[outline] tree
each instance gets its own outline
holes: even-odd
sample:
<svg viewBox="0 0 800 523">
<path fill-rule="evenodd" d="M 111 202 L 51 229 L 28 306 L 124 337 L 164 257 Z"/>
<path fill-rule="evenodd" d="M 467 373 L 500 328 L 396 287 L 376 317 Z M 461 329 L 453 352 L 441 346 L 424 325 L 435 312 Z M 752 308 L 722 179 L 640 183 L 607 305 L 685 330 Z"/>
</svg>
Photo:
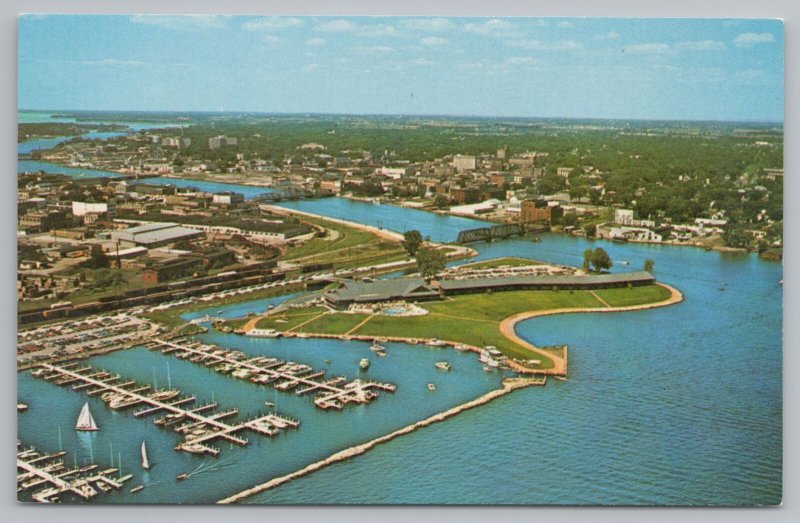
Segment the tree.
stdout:
<svg viewBox="0 0 800 523">
<path fill-rule="evenodd" d="M 99 245 L 92 245 L 90 254 L 89 258 L 85 263 L 86 267 L 94 269 L 106 268 L 110 267 L 109 257 L 104 253 Z"/>
<path fill-rule="evenodd" d="M 438 209 L 444 209 L 448 207 L 448 200 L 446 196 L 440 194 L 435 197 L 434 202 L 434 206 Z"/>
<path fill-rule="evenodd" d="M 595 224 L 588 224 L 584 226 L 584 231 L 587 238 L 595 238 L 596 236 L 596 232 L 597 228 Z"/>
<path fill-rule="evenodd" d="M 599 247 L 592 251 L 591 262 L 594 267 L 595 271 L 607 270 L 611 268 L 613 264 L 610 258 L 605 250 Z"/>
<path fill-rule="evenodd" d="M 583 253 L 583 258 L 582 269 L 585 271 L 589 271 L 592 257 L 592 249 L 586 249 Z"/>
<path fill-rule="evenodd" d="M 404 233 L 404 238 L 401 243 L 410 256 L 415 256 L 419 248 L 423 244 L 423 239 L 421 233 L 417 230 L 409 230 Z"/>
<path fill-rule="evenodd" d="M 652 272 L 654 267 L 654 260 L 647 258 L 644 262 L 644 270 L 648 272 Z"/>
<path fill-rule="evenodd" d="M 424 278 L 429 279 L 433 278 L 445 268 L 446 256 L 443 251 L 437 249 L 432 247 L 422 247 L 417 251 L 416 256 L 417 266 L 420 273 Z"/>
</svg>

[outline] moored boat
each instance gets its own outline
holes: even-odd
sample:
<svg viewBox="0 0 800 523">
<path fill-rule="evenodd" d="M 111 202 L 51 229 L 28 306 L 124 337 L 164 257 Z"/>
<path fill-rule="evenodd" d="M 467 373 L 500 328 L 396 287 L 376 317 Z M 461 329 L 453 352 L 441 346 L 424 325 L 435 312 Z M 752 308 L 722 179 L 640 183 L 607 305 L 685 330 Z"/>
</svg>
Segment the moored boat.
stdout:
<svg viewBox="0 0 800 523">
<path fill-rule="evenodd" d="M 364 370 L 368 369 L 370 365 L 370 363 L 369 359 L 365 358 L 362 358 L 359 363 L 359 367 Z"/>
<path fill-rule="evenodd" d="M 436 385 L 433 383 L 428 383 L 427 387 L 429 391 L 434 392 L 436 389 Z"/>
<path fill-rule="evenodd" d="M 440 369 L 441 370 L 448 371 L 451 369 L 451 365 L 449 362 L 445 361 L 440 361 L 435 363 L 436 368 Z"/>
</svg>

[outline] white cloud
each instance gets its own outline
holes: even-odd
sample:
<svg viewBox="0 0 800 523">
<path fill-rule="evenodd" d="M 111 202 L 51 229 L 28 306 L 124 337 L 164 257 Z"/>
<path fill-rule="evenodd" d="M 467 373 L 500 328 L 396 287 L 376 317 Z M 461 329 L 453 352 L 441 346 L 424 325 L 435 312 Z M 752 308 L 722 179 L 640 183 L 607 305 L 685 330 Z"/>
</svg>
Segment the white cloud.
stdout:
<svg viewBox="0 0 800 523">
<path fill-rule="evenodd" d="M 420 40 L 420 44 L 428 47 L 439 46 L 447 44 L 448 40 L 443 38 L 434 36 L 425 37 Z"/>
<path fill-rule="evenodd" d="M 522 57 L 514 57 L 510 58 L 505 62 L 509 65 L 540 65 L 544 62 L 540 59 L 528 56 Z"/>
<path fill-rule="evenodd" d="M 748 47 L 755 44 L 768 43 L 775 42 L 775 37 L 770 33 L 742 33 L 733 40 L 736 47 Z"/>
<path fill-rule="evenodd" d="M 665 54 L 670 52 L 670 48 L 669 45 L 661 43 L 646 43 L 642 44 L 638 44 L 623 47 L 625 52 L 633 54 Z"/>
<path fill-rule="evenodd" d="M 539 40 L 516 40 L 509 42 L 510 46 L 528 50 L 547 51 L 563 51 L 578 50 L 583 48 L 582 44 L 573 40 L 566 40 L 551 42 L 543 42 Z"/>
<path fill-rule="evenodd" d="M 358 24 L 349 20 L 341 19 L 336 19 L 334 20 L 328 20 L 317 24 L 314 28 L 315 30 L 323 32 L 351 32 L 358 28 Z"/>
<path fill-rule="evenodd" d="M 375 25 L 361 26 L 358 32 L 359 35 L 367 37 L 400 37 L 404 36 L 396 27 L 389 25 L 377 24 Z"/>
<path fill-rule="evenodd" d="M 453 29 L 455 26 L 450 20 L 443 18 L 413 18 L 409 19 L 405 19 L 400 21 L 398 25 L 403 28 L 406 29 L 431 32 L 439 32 Z"/>
<path fill-rule="evenodd" d="M 601 34 L 596 35 L 595 38 L 598 39 L 609 39 L 613 40 L 621 38 L 621 34 L 615 31 L 609 31 L 609 32 Z"/>
<path fill-rule="evenodd" d="M 228 16 L 218 15 L 133 15 L 129 19 L 132 23 L 148 25 L 178 30 L 191 30 L 218 29 L 226 26 L 229 18 Z"/>
<path fill-rule="evenodd" d="M 568 21 L 561 21 L 556 24 L 558 28 L 573 28 L 574 26 L 573 24 Z"/>
<path fill-rule="evenodd" d="M 311 72 L 324 68 L 324 66 L 316 63 L 311 63 L 304 66 L 303 66 L 302 70 L 306 72 Z"/>
<path fill-rule="evenodd" d="M 281 41 L 281 38 L 274 35 L 265 35 L 261 38 L 263 42 L 269 44 L 276 44 Z"/>
<path fill-rule="evenodd" d="M 305 41 L 305 44 L 309 46 L 313 46 L 317 47 L 326 45 L 327 41 L 323 38 L 315 37 L 317 38 L 312 38 Z"/>
<path fill-rule="evenodd" d="M 473 33 L 487 35 L 492 35 L 507 36 L 516 32 L 514 27 L 512 24 L 505 20 L 493 18 L 481 23 L 468 23 L 464 25 L 464 30 Z"/>
<path fill-rule="evenodd" d="M 435 62 L 429 60 L 423 57 L 422 58 L 418 58 L 410 62 L 414 65 L 423 66 L 428 66 L 435 65 Z"/>
<path fill-rule="evenodd" d="M 679 50 L 698 51 L 721 51 L 726 49 L 727 47 L 724 43 L 712 40 L 703 40 L 701 41 L 688 41 L 675 44 L 675 48 Z"/>
<path fill-rule="evenodd" d="M 253 19 L 242 24 L 241 28 L 248 31 L 271 31 L 297 27 L 304 25 L 304 23 L 302 19 L 294 17 L 284 17 L 274 16 L 272 17 L 268 17 Z"/>
<path fill-rule="evenodd" d="M 359 52 L 371 54 L 382 54 L 394 52 L 395 50 L 394 48 L 387 46 L 363 46 L 354 48 Z"/>
</svg>

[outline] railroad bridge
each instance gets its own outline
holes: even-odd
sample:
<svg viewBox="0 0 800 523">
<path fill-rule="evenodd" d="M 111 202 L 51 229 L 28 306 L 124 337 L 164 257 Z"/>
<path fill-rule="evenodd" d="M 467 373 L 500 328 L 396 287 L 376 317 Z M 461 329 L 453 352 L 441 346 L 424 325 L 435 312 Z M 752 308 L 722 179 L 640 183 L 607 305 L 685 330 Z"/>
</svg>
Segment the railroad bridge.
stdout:
<svg viewBox="0 0 800 523">
<path fill-rule="evenodd" d="M 482 241 L 491 241 L 495 239 L 502 239 L 516 235 L 525 235 L 525 228 L 520 224 L 503 224 L 490 227 L 479 228 L 460 231 L 456 242 L 461 244 Z"/>
<path fill-rule="evenodd" d="M 279 191 L 262 194 L 253 198 L 253 201 L 263 203 L 268 203 L 289 200 L 316 199 L 333 196 L 333 194 L 328 191 L 313 191 L 304 189 L 288 188 Z"/>
</svg>

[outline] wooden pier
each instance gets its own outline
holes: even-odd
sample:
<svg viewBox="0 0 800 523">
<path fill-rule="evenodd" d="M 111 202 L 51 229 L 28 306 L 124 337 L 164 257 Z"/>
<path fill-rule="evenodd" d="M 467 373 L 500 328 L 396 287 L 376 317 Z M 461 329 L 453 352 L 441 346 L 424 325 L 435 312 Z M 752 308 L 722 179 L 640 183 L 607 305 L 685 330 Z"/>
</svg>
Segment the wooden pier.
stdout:
<svg viewBox="0 0 800 523">
<path fill-rule="evenodd" d="M 285 391 L 296 390 L 295 394 L 300 395 L 316 391 L 315 406 L 321 409 L 332 409 L 339 410 L 345 405 L 351 403 L 367 404 L 379 396 L 378 390 L 393 392 L 397 389 L 394 384 L 356 379 L 340 386 L 347 378 L 339 377 L 319 382 L 324 377 L 325 371 L 316 371 L 309 366 L 262 356 L 246 359 L 245 355 L 238 351 L 230 351 L 211 345 L 204 345 L 197 342 L 179 343 L 157 339 L 149 345 L 154 349 L 159 349 L 165 354 L 172 354 L 179 358 L 214 368 L 217 372 L 228 373 L 240 379 L 246 379 L 254 383 L 273 386 L 276 390 Z"/>
<path fill-rule="evenodd" d="M 78 468 L 68 468 L 61 458 L 67 453 L 63 451 L 41 454 L 32 447 L 24 448 L 18 444 L 17 453 L 17 493 L 24 492 L 39 488 L 31 496 L 34 501 L 42 503 L 60 502 L 59 495 L 66 493 L 74 495 L 84 500 L 88 500 L 101 493 L 113 489 L 118 491 L 131 476 L 114 477 L 110 476 L 120 471 L 114 467 L 100 471 L 98 465 L 93 464 Z"/>
<path fill-rule="evenodd" d="M 86 394 L 102 394 L 101 398 L 112 408 L 122 409 L 138 405 L 144 405 L 132 415 L 139 418 L 160 412 L 164 415 L 154 421 L 156 425 L 168 427 L 183 421 L 183 425 L 172 427 L 175 432 L 183 435 L 184 441 L 176 446 L 176 450 L 199 454 L 217 455 L 220 451 L 206 443 L 221 439 L 243 446 L 249 441 L 238 434 L 247 430 L 268 436 L 276 435 L 283 429 L 299 427 L 299 421 L 273 413 L 258 416 L 240 423 L 232 424 L 222 420 L 238 415 L 238 408 L 216 413 L 209 413 L 219 405 L 215 403 L 189 407 L 195 400 L 195 396 L 179 397 L 180 391 L 155 391 L 145 395 L 151 388 L 148 384 L 141 386 L 130 380 L 120 384 L 115 384 L 119 377 L 87 367 L 75 369 L 43 363 L 32 375 L 58 383 L 80 383 L 72 387 L 91 388 Z M 161 400 L 160 397 L 178 398 Z"/>
</svg>

